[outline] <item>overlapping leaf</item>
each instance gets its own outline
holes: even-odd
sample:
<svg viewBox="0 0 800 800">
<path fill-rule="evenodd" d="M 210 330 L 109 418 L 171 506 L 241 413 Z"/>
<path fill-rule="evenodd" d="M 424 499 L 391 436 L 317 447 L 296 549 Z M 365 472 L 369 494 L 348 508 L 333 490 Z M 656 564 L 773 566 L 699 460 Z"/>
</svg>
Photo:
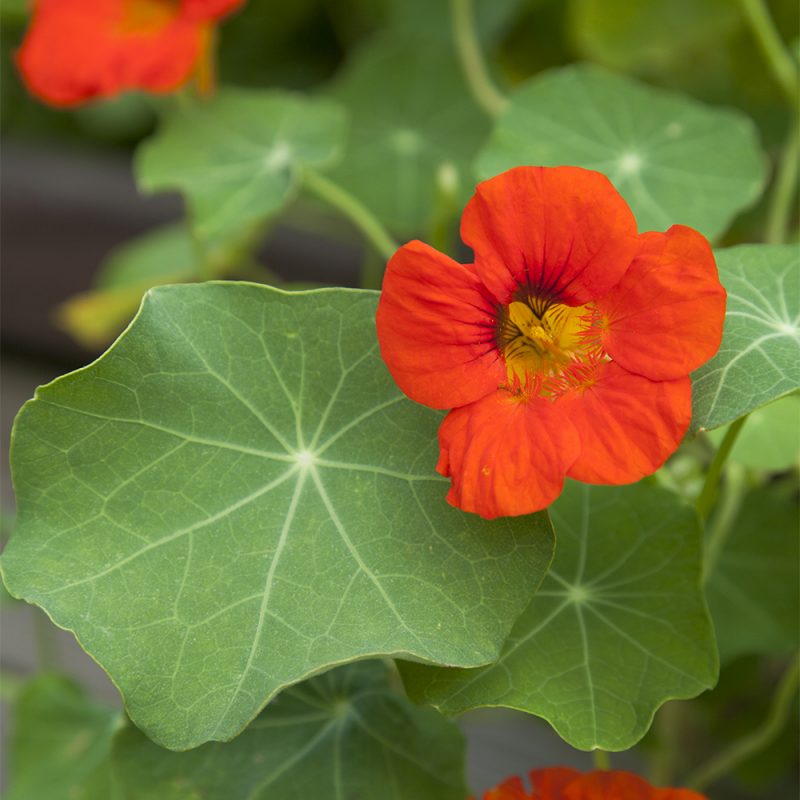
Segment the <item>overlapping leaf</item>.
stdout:
<svg viewBox="0 0 800 800">
<path fill-rule="evenodd" d="M 449 665 L 474 666 L 492 661 L 548 566 L 553 544 L 547 514 L 487 522 L 445 504 L 446 482 L 434 473 L 440 415 L 407 401 L 396 388 L 378 355 L 373 323 L 377 294 L 350 290 L 325 290 L 290 294 L 250 284 L 215 283 L 154 289 L 133 325 L 102 359 L 39 390 L 17 419 L 12 458 L 19 505 L 18 525 L 1 562 L 10 591 L 44 607 L 56 623 L 71 630 L 120 687 L 133 720 L 155 740 L 176 749 L 236 735 L 277 691 L 331 665 L 371 655 L 396 655 Z"/>
<path fill-rule="evenodd" d="M 205 800 L 347 800 L 351 798 L 392 797 L 420 800 L 462 800 L 466 795 L 463 773 L 464 743 L 458 728 L 431 709 L 417 708 L 388 684 L 386 667 L 371 661 L 343 667 L 284 691 L 234 742 L 209 744 L 189 753 L 173 753 L 157 747 L 132 728 L 118 736 L 113 751 L 114 772 L 123 788 L 122 800 L 183 800 L 188 797 L 201 797 Z"/>
<path fill-rule="evenodd" d="M 325 166 L 337 161 L 345 134 L 345 115 L 337 105 L 328 100 L 310 99 L 277 90 L 265 91 L 226 89 L 212 102 L 176 107 L 155 136 L 142 145 L 137 155 L 137 172 L 140 186 L 146 191 L 181 190 L 185 195 L 198 237 L 208 242 L 243 231 L 280 210 L 293 195 L 303 165 Z"/>
<path fill-rule="evenodd" d="M 234 742 L 209 744 L 188 753 L 175 753 L 156 746 L 132 726 L 123 727 L 122 713 L 91 705 L 80 689 L 66 679 L 44 676 L 30 684 L 18 705 L 12 740 L 13 769 L 8 800 L 178 800 L 201 797 L 205 800 L 301 800 L 311 797 L 335 800 L 379 796 L 432 800 L 464 800 L 464 742 L 458 728 L 431 709 L 416 708 L 390 684 L 388 668 L 379 662 L 361 662 L 336 669 L 284 691 Z"/>
<path fill-rule="evenodd" d="M 797 532 L 798 508 L 793 481 L 780 485 L 763 487 L 751 491 L 743 499 L 741 508 L 721 549 L 709 566 L 706 591 L 715 626 L 721 660 L 727 662 L 740 655 L 749 654 L 788 655 L 800 645 L 800 616 L 797 599 L 800 594 L 800 578 L 798 571 L 800 548 Z"/>
<path fill-rule="evenodd" d="M 721 281 L 729 294 L 723 339 L 718 355 L 693 374 L 693 429 L 712 429 L 728 423 L 771 401 L 800 387 L 800 252 L 795 245 L 744 245 L 717 251 L 716 255 Z"/>
<path fill-rule="evenodd" d="M 10 785 L 3 796 L 7 800 L 118 800 L 114 793 L 109 758 L 114 731 L 122 724 L 122 713 L 92 703 L 82 690 L 66 678 L 44 674 L 26 686 L 16 705 L 10 742 Z"/>
<path fill-rule="evenodd" d="M 765 163 L 752 122 L 739 112 L 705 107 L 686 97 L 658 90 L 594 66 L 582 65 L 551 71 L 522 85 L 511 95 L 509 107 L 497 122 L 491 137 L 477 159 L 477 171 L 483 179 L 520 164 L 551 166 L 570 164 L 606 173 L 634 211 L 640 230 L 663 230 L 677 223 L 692 226 L 710 238 L 723 232 L 734 215 L 757 199 L 763 187 Z"/>
<path fill-rule="evenodd" d="M 558 540 L 556 559 L 541 589 L 513 629 L 497 663 L 476 670 L 443 669 L 403 663 L 402 674 L 412 698 L 435 705 L 448 714 L 483 706 L 507 706 L 546 718 L 566 741 L 581 749 L 625 750 L 646 733 L 656 709 L 668 699 L 693 697 L 716 682 L 717 657 L 711 625 L 700 586 L 701 532 L 696 513 L 667 491 L 641 485 L 617 488 L 570 484 L 551 510 Z"/>
</svg>

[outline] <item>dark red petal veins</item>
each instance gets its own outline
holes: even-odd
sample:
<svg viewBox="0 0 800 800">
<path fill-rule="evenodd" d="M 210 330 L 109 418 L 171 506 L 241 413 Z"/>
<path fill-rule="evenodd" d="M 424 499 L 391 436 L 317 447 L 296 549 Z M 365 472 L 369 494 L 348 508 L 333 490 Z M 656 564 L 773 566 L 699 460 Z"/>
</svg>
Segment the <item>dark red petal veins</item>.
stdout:
<svg viewBox="0 0 800 800">
<path fill-rule="evenodd" d="M 462 217 L 461 232 L 464 242 L 474 250 L 476 270 L 484 283 L 502 305 L 507 305 L 514 295 L 525 291 L 570 305 L 582 305 L 606 293 L 623 275 L 638 249 L 636 222 L 628 206 L 604 175 L 576 167 L 517 167 L 479 184 Z"/>
</svg>

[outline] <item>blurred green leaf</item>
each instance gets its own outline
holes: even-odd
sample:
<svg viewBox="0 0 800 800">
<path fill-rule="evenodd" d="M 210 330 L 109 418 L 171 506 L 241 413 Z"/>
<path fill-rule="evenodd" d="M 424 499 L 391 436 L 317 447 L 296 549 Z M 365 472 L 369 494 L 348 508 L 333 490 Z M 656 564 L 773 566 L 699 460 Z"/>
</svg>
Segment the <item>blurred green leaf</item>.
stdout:
<svg viewBox="0 0 800 800">
<path fill-rule="evenodd" d="M 447 49 L 410 45 L 404 40 L 383 36 L 374 39 L 355 52 L 329 88 L 329 93 L 348 108 L 352 116 L 351 133 L 343 160 L 331 173 L 331 177 L 361 200 L 396 234 L 404 236 L 422 235 L 433 216 L 443 177 L 452 184 L 457 206 L 461 207 L 474 190 L 470 161 L 490 130 L 488 122 L 469 95 L 456 56 Z"/>
<path fill-rule="evenodd" d="M 662 91 L 593 66 L 581 65 L 550 71 L 527 82 L 511 93 L 509 107 L 497 122 L 491 138 L 479 155 L 475 166 L 482 179 L 522 164 L 553 166 L 570 164 L 606 173 L 634 211 L 640 230 L 662 230 L 676 223 L 692 226 L 711 239 L 724 231 L 735 214 L 759 198 L 765 180 L 765 162 L 752 121 L 738 112 L 702 106 L 688 97 Z"/>
<path fill-rule="evenodd" d="M 459 729 L 432 710 L 414 707 L 403 695 L 389 686 L 387 668 L 378 662 L 361 662 L 328 672 L 281 693 L 247 729 L 231 743 L 206 745 L 187 753 L 173 753 L 158 747 L 132 727 L 117 736 L 112 754 L 117 778 L 125 788 L 124 800 L 183 800 L 197 797 L 206 800 L 307 800 L 311 798 L 407 798 L 415 800 L 462 800 L 466 795 L 463 774 L 464 743 Z"/>
<path fill-rule="evenodd" d="M 693 374 L 693 409 L 692 430 L 716 428 L 729 423 L 767 403 L 800 388 L 800 252 L 796 245 L 744 245 L 716 251 L 720 279 L 729 294 L 722 345 L 716 356 Z"/>
<path fill-rule="evenodd" d="M 800 645 L 800 614 L 797 601 L 800 594 L 800 576 L 797 571 L 800 560 L 800 544 L 797 533 L 799 514 L 795 481 L 753 489 L 744 498 L 738 514 L 711 569 L 705 588 L 716 631 L 721 660 L 726 663 L 740 655 L 752 653 L 771 655 L 789 654 Z"/>
<path fill-rule="evenodd" d="M 303 165 L 328 166 L 338 160 L 345 133 L 345 116 L 340 107 L 328 100 L 311 99 L 278 90 L 264 91 L 225 89 L 212 101 L 177 106 L 166 117 L 159 131 L 142 145 L 137 153 L 136 170 L 140 186 L 146 192 L 178 189 L 184 194 L 197 235 L 206 242 L 234 237 L 281 210 L 297 190 Z"/>
<path fill-rule="evenodd" d="M 25 687 L 16 705 L 10 742 L 10 787 L 4 795 L 4 800 L 113 800 L 119 796 L 115 794 L 108 757 L 110 752 L 112 734 L 122 721 L 122 713 L 93 704 L 80 687 L 68 679 L 53 675 L 41 675 Z"/>
<path fill-rule="evenodd" d="M 287 293 L 257 285 L 223 282 L 157 288 L 149 292 L 135 321 L 107 354 L 87 367 L 39 389 L 17 418 L 12 455 L 18 499 L 18 525 L 1 559 L 10 592 L 46 608 L 56 624 L 74 631 L 83 646 L 109 673 L 124 696 L 131 718 L 156 741 L 176 749 L 236 736 L 276 692 L 332 665 L 376 655 L 400 655 L 437 663 L 475 666 L 492 661 L 549 565 L 554 541 L 547 513 L 488 522 L 445 504 L 447 481 L 435 473 L 440 414 L 408 401 L 398 390 L 379 356 L 374 327 L 377 293 L 339 289 Z"/>
<path fill-rule="evenodd" d="M 592 59 L 621 70 L 628 70 L 651 66 L 667 66 L 686 58 L 687 52 L 707 48 L 713 43 L 717 45 L 727 34 L 743 25 L 738 3 L 727 0 L 669 0 L 572 0 L 570 11 L 571 36 L 583 53 Z"/>
<path fill-rule="evenodd" d="M 751 468 L 770 471 L 781 471 L 797 465 L 800 460 L 800 396 L 790 395 L 751 413 L 740 433 L 730 454 L 729 458 Z M 727 427 L 708 432 L 709 437 L 718 447 L 724 438 Z"/>
<path fill-rule="evenodd" d="M 450 715 L 483 706 L 506 706 L 544 717 L 569 744 L 580 749 L 626 750 L 646 733 L 656 709 L 668 699 L 693 697 L 716 683 L 718 663 L 712 628 L 700 585 L 702 546 L 700 523 L 694 511 L 668 491 L 642 485 L 627 487 L 595 487 L 570 482 L 550 510 L 557 533 L 556 557 L 539 593 L 516 623 L 497 663 L 478 669 L 445 669 L 402 663 L 401 672 L 412 699 L 434 705 Z"/>
</svg>

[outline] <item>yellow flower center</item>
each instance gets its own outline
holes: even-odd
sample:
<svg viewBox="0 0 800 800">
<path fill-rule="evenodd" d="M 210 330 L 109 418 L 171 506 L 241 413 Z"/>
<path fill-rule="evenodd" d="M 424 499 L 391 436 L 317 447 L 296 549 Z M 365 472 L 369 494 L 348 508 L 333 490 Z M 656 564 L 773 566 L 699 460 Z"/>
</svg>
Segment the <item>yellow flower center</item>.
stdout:
<svg viewBox="0 0 800 800">
<path fill-rule="evenodd" d="M 521 388 L 539 395 L 553 396 L 570 383 L 573 375 L 584 374 L 587 362 L 602 358 L 602 349 L 595 334 L 598 330 L 594 309 L 589 305 L 573 307 L 557 303 L 542 302 L 537 298 L 528 297 L 511 303 L 498 314 L 497 343 L 506 365 L 509 388 Z"/>
</svg>

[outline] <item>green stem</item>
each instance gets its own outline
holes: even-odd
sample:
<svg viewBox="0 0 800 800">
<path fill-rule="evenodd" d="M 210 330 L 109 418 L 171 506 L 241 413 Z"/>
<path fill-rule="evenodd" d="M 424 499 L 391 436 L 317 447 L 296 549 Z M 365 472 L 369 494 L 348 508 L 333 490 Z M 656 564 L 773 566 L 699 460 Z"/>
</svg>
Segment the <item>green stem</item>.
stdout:
<svg viewBox="0 0 800 800">
<path fill-rule="evenodd" d="M 707 473 L 704 484 L 696 502 L 696 508 L 702 519 L 706 521 L 715 504 L 719 483 L 723 467 L 738 436 L 740 431 L 748 416 L 744 416 L 732 423 L 714 457 Z"/>
<path fill-rule="evenodd" d="M 362 233 L 379 254 L 386 260 L 390 259 L 398 248 L 397 244 L 379 220 L 358 200 L 339 186 L 311 168 L 306 167 L 303 173 L 303 185 L 315 195 L 338 210 L 352 222 Z"/>
<path fill-rule="evenodd" d="M 705 584 L 715 568 L 716 564 L 731 531 L 741 506 L 744 482 L 746 477 L 744 468 L 740 464 L 732 463 L 726 471 L 726 479 L 717 510 L 710 525 L 704 549 L 703 570 L 703 583 Z"/>
<path fill-rule="evenodd" d="M 611 764 L 609 755 L 607 751 L 598 749 L 595 749 L 592 753 L 594 768 L 598 770 L 602 770 L 606 771 L 611 769 Z"/>
<path fill-rule="evenodd" d="M 740 5 L 749 24 L 772 70 L 774 76 L 793 105 L 798 105 L 798 70 L 791 55 L 786 48 L 763 0 L 740 0 Z"/>
<path fill-rule="evenodd" d="M 797 186 L 800 161 L 800 114 L 794 107 L 792 111 L 793 119 L 786 142 L 783 147 L 770 199 L 767 221 L 766 238 L 770 244 L 781 244 L 787 239 L 793 199 Z"/>
<path fill-rule="evenodd" d="M 655 717 L 654 724 L 659 744 L 653 758 L 651 783 L 655 786 L 670 786 L 673 782 L 673 777 L 680 767 L 681 757 L 684 750 L 682 741 L 684 730 L 684 705 L 679 701 L 671 701 L 663 705 L 658 711 Z"/>
<path fill-rule="evenodd" d="M 506 106 L 507 100 L 497 88 L 492 81 L 483 57 L 475 26 L 473 10 L 473 0 L 451 0 L 451 23 L 456 47 L 468 85 L 477 103 L 492 117 L 498 116 Z"/>
<path fill-rule="evenodd" d="M 764 749 L 780 735 L 794 706 L 793 699 L 800 685 L 800 654 L 798 654 L 784 674 L 777 687 L 767 716 L 761 726 L 757 728 L 690 774 L 685 782 L 688 787 L 700 791 L 730 773 L 741 763 L 749 759 Z"/>
</svg>

